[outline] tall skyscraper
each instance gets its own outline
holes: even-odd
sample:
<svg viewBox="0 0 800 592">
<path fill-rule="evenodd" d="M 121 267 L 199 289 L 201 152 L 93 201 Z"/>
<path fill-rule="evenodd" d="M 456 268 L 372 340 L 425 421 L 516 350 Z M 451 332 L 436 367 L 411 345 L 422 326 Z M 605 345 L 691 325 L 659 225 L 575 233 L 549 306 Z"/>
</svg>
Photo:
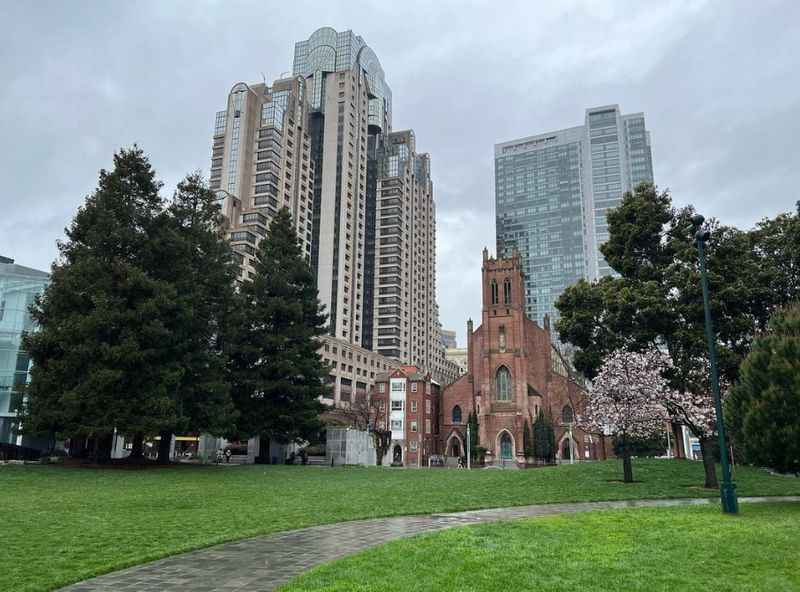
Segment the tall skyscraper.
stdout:
<svg viewBox="0 0 800 592">
<path fill-rule="evenodd" d="M 314 270 L 320 299 L 328 313 L 330 338 L 325 338 L 323 350 L 334 367 L 334 403 L 355 401 L 372 381 L 375 369 L 413 363 L 446 385 L 452 375 L 441 343 L 435 293 L 435 207 L 428 154 L 417 154 L 413 130 L 391 132 L 392 95 L 377 57 L 360 36 L 324 27 L 295 45 L 293 76 L 267 84 L 236 84 L 229 95 L 227 109 L 217 114 L 212 152 L 211 185 L 223 201 L 229 236 L 242 266 L 242 278 L 252 271 L 252 256 L 273 215 L 283 206 L 289 207 L 302 247 Z"/>
<path fill-rule="evenodd" d="M 314 32 L 309 39 L 295 44 L 293 73 L 306 81 L 310 105 L 309 122 L 315 171 L 312 264 L 316 272 L 320 300 L 328 310 L 331 334 L 354 344 L 371 347 L 371 334 L 365 337 L 365 301 L 364 294 L 367 272 L 368 212 L 374 216 L 375 180 L 371 179 L 368 187 L 369 147 L 376 145 L 378 135 L 391 130 L 391 93 L 376 55 L 361 38 L 350 31 L 339 32 L 325 26 Z"/>
<path fill-rule="evenodd" d="M 311 259 L 314 168 L 311 159 L 311 142 L 306 125 L 309 107 L 305 97 L 305 82 L 301 77 L 274 81 L 273 85 L 237 83 L 230 92 L 226 109 L 216 114 L 211 163 L 210 186 L 221 199 L 228 226 L 227 231 L 241 266 L 242 277 L 252 272 L 252 262 L 258 240 L 265 235 L 270 221 L 280 208 L 287 207 L 291 212 L 302 250 Z"/>
<path fill-rule="evenodd" d="M 375 234 L 375 257 L 373 322 L 373 348 L 383 355 L 405 361 L 430 371 L 434 370 L 435 351 L 444 350 L 438 332 L 438 322 L 435 295 L 435 205 L 433 199 L 429 154 L 417 154 L 414 132 L 407 130 L 382 135 L 379 139 L 377 171 L 377 192 Z"/>
<path fill-rule="evenodd" d="M 649 132 L 645 129 L 644 114 L 622 115 L 617 105 L 587 109 L 584 125 L 541 134 L 495 145 L 496 232 L 498 256 L 510 257 L 516 249 L 521 255 L 527 297 L 526 314 L 542 324 L 545 316 L 557 317 L 554 303 L 566 287 L 582 278 L 595 279 L 613 273 L 599 252 L 599 246 L 608 239 L 606 212 L 620 204 L 624 192 L 630 190 L 642 181 L 653 181 L 653 174 Z"/>
</svg>

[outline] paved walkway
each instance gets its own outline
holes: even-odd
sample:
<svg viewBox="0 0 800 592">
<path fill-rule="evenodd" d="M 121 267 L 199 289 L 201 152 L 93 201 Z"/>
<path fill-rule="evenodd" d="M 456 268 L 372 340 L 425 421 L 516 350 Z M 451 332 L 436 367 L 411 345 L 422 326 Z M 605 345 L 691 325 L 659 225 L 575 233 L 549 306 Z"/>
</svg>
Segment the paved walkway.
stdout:
<svg viewBox="0 0 800 592">
<path fill-rule="evenodd" d="M 214 591 L 235 592 L 264 592 L 273 590 L 293 577 L 313 567 L 389 541 L 422 533 L 436 531 L 456 526 L 528 517 L 609 509 L 686 506 L 719 503 L 717 498 L 700 499 L 619 501 L 548 504 L 426 515 L 364 520 L 317 526 L 227 543 L 167 558 L 84 581 L 61 590 L 73 592 L 118 592 L 127 591 L 148 592 L 209 592 Z M 800 496 L 739 498 L 742 503 L 785 501 L 800 502 Z"/>
</svg>

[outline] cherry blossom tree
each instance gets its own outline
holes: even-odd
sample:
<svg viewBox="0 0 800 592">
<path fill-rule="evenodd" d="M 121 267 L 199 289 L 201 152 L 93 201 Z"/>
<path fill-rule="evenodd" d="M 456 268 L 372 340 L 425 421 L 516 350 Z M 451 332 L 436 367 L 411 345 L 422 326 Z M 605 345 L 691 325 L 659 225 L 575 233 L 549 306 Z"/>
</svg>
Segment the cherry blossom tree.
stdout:
<svg viewBox="0 0 800 592">
<path fill-rule="evenodd" d="M 663 375 L 664 355 L 655 348 L 644 352 L 614 351 L 603 364 L 590 389 L 586 403 L 578 417 L 578 424 L 586 431 L 603 433 L 613 436 L 622 447 L 624 482 L 629 483 L 633 481 L 630 447 L 631 440 L 650 437 L 662 431 L 669 417 L 661 401 L 664 393 L 670 389 Z"/>
<path fill-rule="evenodd" d="M 701 448 L 705 474 L 704 488 L 718 488 L 718 483 L 712 447 L 713 439 L 718 437 L 714 397 L 710 382 L 710 365 L 707 357 L 695 357 L 685 364 L 681 364 L 682 369 L 674 368 L 670 363 L 667 371 L 673 375 L 680 388 L 669 389 L 664 392 L 662 403 L 671 417 L 676 422 L 687 426 L 699 441 Z M 731 386 L 724 377 L 720 377 L 720 391 L 723 399 Z"/>
</svg>

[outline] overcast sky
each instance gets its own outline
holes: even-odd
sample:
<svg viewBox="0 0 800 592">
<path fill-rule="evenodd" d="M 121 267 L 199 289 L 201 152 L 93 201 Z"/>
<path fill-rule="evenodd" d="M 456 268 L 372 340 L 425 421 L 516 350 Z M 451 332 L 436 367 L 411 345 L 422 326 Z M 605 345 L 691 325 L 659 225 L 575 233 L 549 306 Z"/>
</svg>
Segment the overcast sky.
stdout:
<svg viewBox="0 0 800 592">
<path fill-rule="evenodd" d="M 354 30 L 377 53 L 393 93 L 393 128 L 414 128 L 418 150 L 431 153 L 438 216 L 438 296 L 444 327 L 456 329 L 463 345 L 467 317 L 480 318 L 480 264 L 483 245 L 494 251 L 493 145 L 497 142 L 582 124 L 586 107 L 618 103 L 624 113 L 643 111 L 652 136 L 655 177 L 658 186 L 671 189 L 677 204 L 693 203 L 702 213 L 745 228 L 759 219 L 793 209 L 800 166 L 800 3 L 792 1 L 646 2 L 387 2 L 168 2 L 154 2 L 1 2 L 0 13 L 5 35 L 0 47 L 0 201 L 0 253 L 31 267 L 48 269 L 56 254 L 55 242 L 118 148 L 139 142 L 166 184 L 165 196 L 188 171 L 209 169 L 213 114 L 225 107 L 228 91 L 235 82 L 271 81 L 292 68 L 294 42 L 305 39 L 320 26 Z"/>
</svg>

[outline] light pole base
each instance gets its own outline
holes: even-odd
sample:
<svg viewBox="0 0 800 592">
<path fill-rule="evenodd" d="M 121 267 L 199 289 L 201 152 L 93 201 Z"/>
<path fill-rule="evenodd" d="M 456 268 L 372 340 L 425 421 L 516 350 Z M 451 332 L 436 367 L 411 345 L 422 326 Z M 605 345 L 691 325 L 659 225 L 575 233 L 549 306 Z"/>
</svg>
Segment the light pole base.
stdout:
<svg viewBox="0 0 800 592">
<path fill-rule="evenodd" d="M 720 490 L 722 509 L 723 513 L 732 514 L 738 514 L 738 500 L 736 494 L 736 485 L 733 483 L 722 483 Z"/>
</svg>

